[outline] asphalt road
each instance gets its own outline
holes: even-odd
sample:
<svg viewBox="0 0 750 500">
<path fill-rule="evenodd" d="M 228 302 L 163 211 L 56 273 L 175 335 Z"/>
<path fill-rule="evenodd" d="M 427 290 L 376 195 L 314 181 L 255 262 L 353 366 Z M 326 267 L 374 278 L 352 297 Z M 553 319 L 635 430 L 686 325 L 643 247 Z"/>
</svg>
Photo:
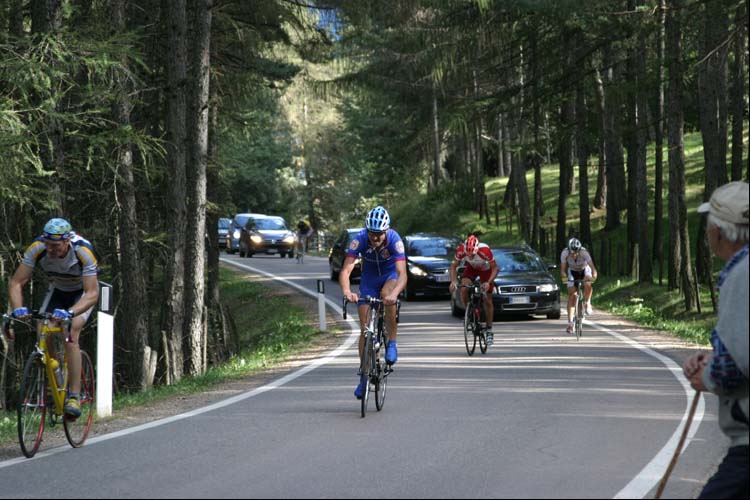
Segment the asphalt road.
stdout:
<svg viewBox="0 0 750 500">
<path fill-rule="evenodd" d="M 0 462 L 0 496 L 38 498 L 59 496 L 163 498 L 236 497 L 281 498 L 362 497 L 409 498 L 651 498 L 677 444 L 693 393 L 681 375 L 675 350 L 660 352 L 619 332 L 617 327 L 589 323 L 580 342 L 563 333 L 563 322 L 536 318 L 495 322 L 495 343 L 485 355 L 466 356 L 461 321 L 451 316 L 447 300 L 403 303 L 399 328 L 399 360 L 389 380 L 385 409 L 376 413 L 372 399 L 366 419 L 360 417 L 358 401 L 353 397 L 358 362 L 352 334 L 341 347 L 320 360 L 256 390 L 209 407 L 127 431 L 97 437 L 78 450 L 63 447 L 41 451 L 36 458 Z M 686 446 L 662 498 L 693 498 L 727 447 L 717 428 L 715 397 L 702 398 Z M 251 259 L 227 256 L 222 260 L 238 269 L 270 274 L 314 295 L 318 279 L 324 279 L 330 305 L 341 308 L 339 286 L 328 279 L 327 260 L 308 256 L 302 266 L 292 259 L 258 256 Z"/>
</svg>

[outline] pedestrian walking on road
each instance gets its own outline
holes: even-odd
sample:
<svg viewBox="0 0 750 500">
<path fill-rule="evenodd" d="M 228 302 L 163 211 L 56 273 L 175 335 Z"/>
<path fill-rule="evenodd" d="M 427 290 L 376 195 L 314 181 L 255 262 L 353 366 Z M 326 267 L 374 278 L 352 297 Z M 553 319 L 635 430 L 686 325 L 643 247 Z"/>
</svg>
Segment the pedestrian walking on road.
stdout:
<svg viewBox="0 0 750 500">
<path fill-rule="evenodd" d="M 709 201 L 698 208 L 698 213 L 707 214 L 706 232 L 712 252 L 726 263 L 718 278 L 719 298 L 718 321 L 711 334 L 712 352 L 694 354 L 683 363 L 683 371 L 694 389 L 714 393 L 719 397 L 719 425 L 722 431 L 730 440 L 729 450 L 716 472 L 705 485 L 699 498 L 750 498 L 750 475 L 749 378 L 749 350 L 750 324 L 749 320 L 750 278 L 748 250 L 750 216 L 748 182 L 731 182 L 716 189 Z"/>
</svg>

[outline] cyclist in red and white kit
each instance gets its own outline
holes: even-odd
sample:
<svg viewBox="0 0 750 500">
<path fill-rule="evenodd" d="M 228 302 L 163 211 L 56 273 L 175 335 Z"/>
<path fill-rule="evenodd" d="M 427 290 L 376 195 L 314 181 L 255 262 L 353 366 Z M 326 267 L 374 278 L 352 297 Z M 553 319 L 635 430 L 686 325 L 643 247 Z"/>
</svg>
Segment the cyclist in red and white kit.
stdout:
<svg viewBox="0 0 750 500">
<path fill-rule="evenodd" d="M 494 310 L 494 305 L 492 299 L 492 294 L 494 287 L 494 281 L 499 271 L 492 252 L 488 245 L 479 242 L 476 236 L 470 235 L 465 242 L 457 248 L 454 259 L 450 267 L 451 282 L 449 291 L 453 293 L 457 287 L 457 268 L 461 261 L 465 261 L 466 265 L 461 280 L 461 285 L 469 285 L 479 275 L 482 288 L 485 293 L 483 299 L 486 323 L 486 336 L 488 345 L 493 344 L 493 334 L 492 329 Z M 461 288 L 461 298 L 464 308 L 468 302 L 468 288 Z"/>
</svg>

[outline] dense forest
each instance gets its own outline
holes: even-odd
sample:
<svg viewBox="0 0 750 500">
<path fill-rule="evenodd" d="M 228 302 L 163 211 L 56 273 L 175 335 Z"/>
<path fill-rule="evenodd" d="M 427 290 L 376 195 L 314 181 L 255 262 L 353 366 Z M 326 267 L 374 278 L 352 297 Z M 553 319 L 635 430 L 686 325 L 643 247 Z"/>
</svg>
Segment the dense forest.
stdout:
<svg viewBox="0 0 750 500">
<path fill-rule="evenodd" d="M 217 220 L 243 210 L 309 218 L 320 239 L 360 220 L 373 203 L 383 203 L 396 213 L 415 212 L 429 227 L 440 227 L 459 208 L 488 217 L 491 209 L 485 186 L 488 178 L 508 177 L 507 188 L 498 203 L 515 214 L 522 239 L 535 248 L 542 243 L 543 217 L 555 220 L 554 244 L 559 251 L 568 237 L 566 199 L 579 197 L 577 233 L 585 244 L 592 243 L 591 208 L 606 210 L 605 233 L 626 226 L 628 266 L 638 265 L 638 280 L 653 281 L 655 263 L 666 268 L 668 287 L 682 291 L 687 309 L 695 307 L 695 281 L 711 280 L 711 259 L 701 230 L 687 225 L 684 133 L 701 133 L 704 158 L 702 199 L 728 180 L 748 179 L 747 146 L 748 81 L 747 2 L 735 0 L 390 0 L 0 0 L 0 300 L 7 302 L 7 284 L 25 248 L 50 217 L 63 216 L 94 245 L 100 258 L 101 280 L 113 284 L 116 298 L 116 378 L 119 390 L 136 390 L 198 374 L 229 356 L 232 332 L 222 310 L 218 281 Z M 30 345 L 3 340 L 2 387 L 8 386 Z M 559 165 L 557 213 L 542 212 L 543 165 Z M 27 300 L 36 306 L 44 288 L 42 275 Z M 417 193 L 429 206 L 422 212 L 413 204 Z"/>
</svg>

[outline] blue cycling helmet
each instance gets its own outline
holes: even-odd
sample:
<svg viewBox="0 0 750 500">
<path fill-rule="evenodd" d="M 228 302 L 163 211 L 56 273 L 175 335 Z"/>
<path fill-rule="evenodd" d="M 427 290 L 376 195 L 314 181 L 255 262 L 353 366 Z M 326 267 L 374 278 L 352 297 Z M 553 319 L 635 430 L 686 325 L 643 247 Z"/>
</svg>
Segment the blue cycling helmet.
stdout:
<svg viewBox="0 0 750 500">
<path fill-rule="evenodd" d="M 46 223 L 43 230 L 43 235 L 44 239 L 54 241 L 63 241 L 67 240 L 71 237 L 72 229 L 71 225 L 67 220 L 60 218 L 53 218 Z"/>
<path fill-rule="evenodd" d="M 374 231 L 385 231 L 389 228 L 390 220 L 389 214 L 385 208 L 381 206 L 377 206 L 369 212 L 365 220 L 365 226 L 367 230 Z"/>
</svg>

